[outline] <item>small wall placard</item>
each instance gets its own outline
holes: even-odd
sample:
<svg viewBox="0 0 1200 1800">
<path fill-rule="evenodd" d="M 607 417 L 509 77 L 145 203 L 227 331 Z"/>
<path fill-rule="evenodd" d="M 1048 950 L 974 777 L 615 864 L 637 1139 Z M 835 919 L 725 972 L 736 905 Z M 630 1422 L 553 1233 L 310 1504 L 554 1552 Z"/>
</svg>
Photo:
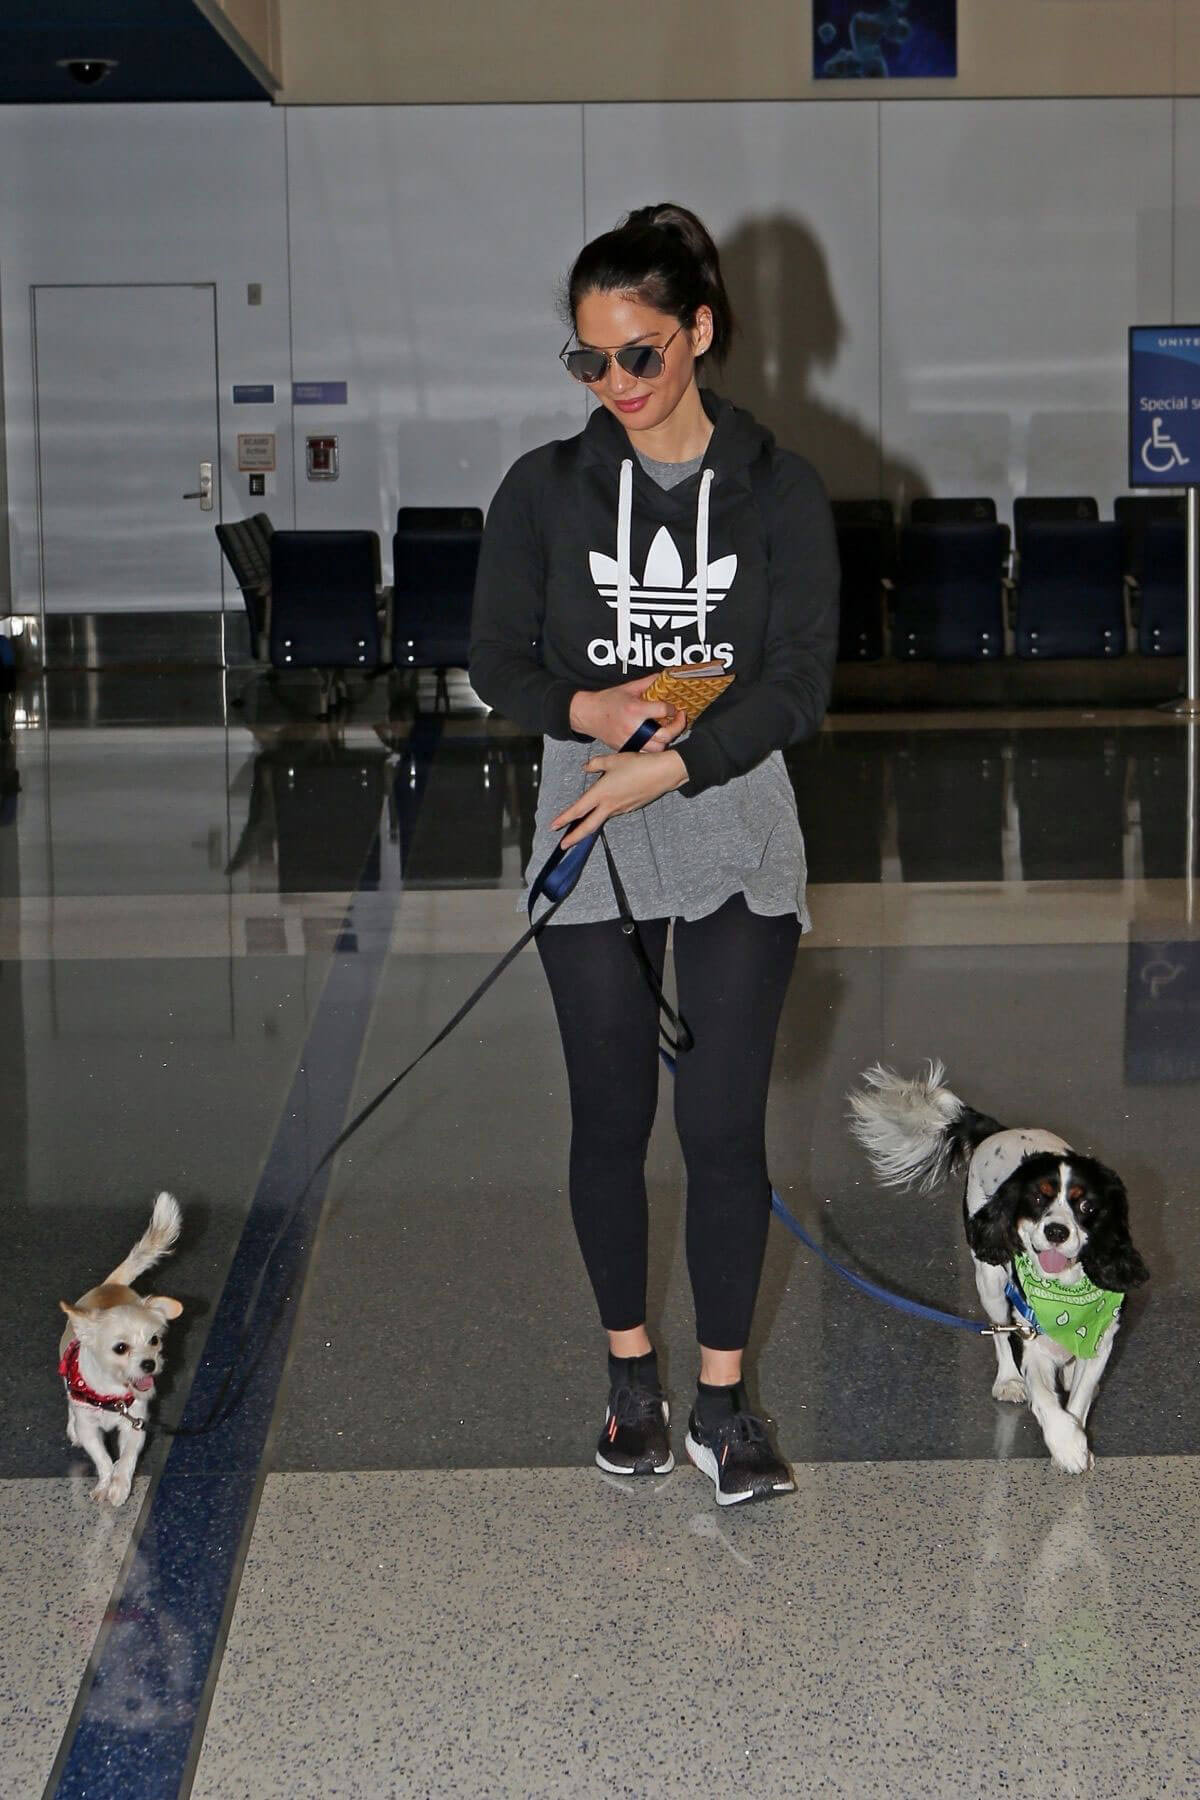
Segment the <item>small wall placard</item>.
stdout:
<svg viewBox="0 0 1200 1800">
<path fill-rule="evenodd" d="M 239 472 L 250 471 L 274 472 L 276 468 L 276 437 L 274 433 L 239 433 L 237 439 Z"/>
</svg>

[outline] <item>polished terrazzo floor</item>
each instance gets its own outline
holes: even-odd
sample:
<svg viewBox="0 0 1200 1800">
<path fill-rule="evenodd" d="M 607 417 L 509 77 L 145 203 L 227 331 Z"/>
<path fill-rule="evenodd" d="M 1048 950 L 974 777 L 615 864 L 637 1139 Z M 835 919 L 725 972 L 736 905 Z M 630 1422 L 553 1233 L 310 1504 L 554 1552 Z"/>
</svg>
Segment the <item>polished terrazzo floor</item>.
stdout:
<svg viewBox="0 0 1200 1800">
<path fill-rule="evenodd" d="M 1194 878 L 1198 734 L 1157 713 L 842 714 L 789 761 L 809 848 L 815 929 L 801 950 L 780 1033 L 770 1113 L 771 1167 L 783 1199 L 832 1251 L 899 1291 L 963 1313 L 975 1311 L 956 1194 L 887 1198 L 873 1189 L 843 1127 L 844 1092 L 866 1061 L 943 1057 L 960 1092 L 1008 1121 L 1048 1124 L 1122 1170 L 1153 1283 L 1136 1298 L 1092 1416 L 1097 1468 L 1079 1482 L 1055 1474 L 1029 1415 L 991 1401 L 988 1345 L 873 1307 L 772 1226 L 750 1378 L 798 1471 L 796 1499 L 731 1518 L 690 1468 L 634 1491 L 588 1467 L 604 1394 L 603 1353 L 565 1207 L 566 1095 L 549 1000 L 531 952 L 360 1132 L 277 1250 L 259 1323 L 240 1341 L 249 1287 L 294 1196 L 334 1131 L 424 1044 L 517 934 L 540 748 L 454 690 L 446 713 L 428 692 L 370 693 L 332 727 L 263 687 L 229 695 L 219 677 L 53 676 L 25 691 L 0 756 L 0 1006 L 13 1384 L 0 1464 L 0 1791 L 25 1796 L 689 1795 L 694 1793 L 1098 1796 L 1200 1793 L 1200 1501 L 1195 1380 L 1200 1225 L 1192 1119 L 1200 1064 L 1200 895 Z M 151 1439 L 133 1500 L 115 1516 L 89 1502 L 85 1464 L 66 1446 L 55 1360 L 57 1302 L 87 1288 L 129 1247 L 162 1185 L 181 1197 L 185 1235 L 160 1284 L 184 1300 L 158 1413 L 202 1426 L 227 1366 L 247 1396 L 203 1436 Z M 681 1164 L 665 1106 L 651 1145 L 651 1319 L 677 1408 L 687 1402 L 695 1356 L 682 1254 Z"/>
</svg>

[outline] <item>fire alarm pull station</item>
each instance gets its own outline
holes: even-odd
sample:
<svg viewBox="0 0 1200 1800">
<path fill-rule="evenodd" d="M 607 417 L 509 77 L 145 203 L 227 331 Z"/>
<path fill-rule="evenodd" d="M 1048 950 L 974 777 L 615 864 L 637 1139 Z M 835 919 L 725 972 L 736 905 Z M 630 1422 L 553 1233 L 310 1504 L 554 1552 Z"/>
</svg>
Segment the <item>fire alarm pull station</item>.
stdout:
<svg viewBox="0 0 1200 1800">
<path fill-rule="evenodd" d="M 338 480 L 339 470 L 338 438 L 334 436 L 307 436 L 306 441 L 306 471 L 308 481 Z"/>
</svg>

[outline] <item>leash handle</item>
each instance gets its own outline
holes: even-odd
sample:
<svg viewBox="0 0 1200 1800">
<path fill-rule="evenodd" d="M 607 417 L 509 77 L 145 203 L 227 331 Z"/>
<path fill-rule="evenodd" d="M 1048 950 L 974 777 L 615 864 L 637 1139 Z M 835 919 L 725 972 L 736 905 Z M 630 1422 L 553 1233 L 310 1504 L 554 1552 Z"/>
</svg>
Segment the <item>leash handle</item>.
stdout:
<svg viewBox="0 0 1200 1800">
<path fill-rule="evenodd" d="M 529 904 L 530 917 L 537 898 L 543 897 L 556 902 L 564 901 L 575 887 L 599 837 L 599 832 L 591 832 L 565 850 L 557 846 L 531 886 Z M 640 751 L 659 729 L 659 721 L 646 718 L 621 748 L 621 753 Z"/>
</svg>

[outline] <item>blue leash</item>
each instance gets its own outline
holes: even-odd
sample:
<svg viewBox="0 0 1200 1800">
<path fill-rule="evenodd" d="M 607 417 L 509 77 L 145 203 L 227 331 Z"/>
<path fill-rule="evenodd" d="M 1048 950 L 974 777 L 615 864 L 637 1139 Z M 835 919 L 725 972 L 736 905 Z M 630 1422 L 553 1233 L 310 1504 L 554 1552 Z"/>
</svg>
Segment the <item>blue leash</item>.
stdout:
<svg viewBox="0 0 1200 1800">
<path fill-rule="evenodd" d="M 844 1280 L 864 1294 L 911 1316 L 944 1326 L 967 1330 L 976 1335 L 993 1335 L 998 1328 L 981 1324 L 976 1320 L 949 1313 L 890 1291 L 837 1261 L 802 1225 L 772 1186 L 771 1191 L 771 1209 L 786 1229 Z M 676 1071 L 675 1059 L 665 1050 L 659 1050 L 662 1061 L 674 1077 Z"/>
<path fill-rule="evenodd" d="M 983 1325 L 977 1320 L 949 1313 L 894 1293 L 837 1261 L 799 1222 L 772 1186 L 771 1209 L 788 1231 L 829 1266 L 839 1276 L 862 1293 L 908 1315 L 935 1324 L 968 1331 L 976 1335 L 991 1335 L 1021 1328 Z M 557 847 L 530 886 L 529 916 L 541 895 L 560 905 L 573 890 L 601 833 L 592 833 L 565 851 Z M 622 923 L 661 1009 L 666 1004 L 649 960 L 640 944 L 606 841 L 604 845 L 622 917 Z M 683 1022 L 670 1015 L 680 1040 L 669 1049 L 660 1046 L 660 1057 L 673 1077 L 676 1073 L 676 1051 L 691 1048 L 691 1036 Z M 639 750 L 657 728 L 654 721 L 646 719 L 623 747 L 623 751 Z M 1008 1296 L 1014 1308 L 1028 1325 L 1034 1322 L 1027 1301 L 1010 1286 Z"/>
<path fill-rule="evenodd" d="M 603 843 L 623 928 L 662 1013 L 675 1028 L 676 1038 L 660 1049 L 662 1060 L 673 1076 L 676 1070 L 675 1054 L 691 1050 L 693 1039 L 684 1021 L 673 1013 L 638 934 L 607 842 L 601 830 L 586 836 L 566 851 L 556 846 L 531 885 L 528 904 L 530 926 L 428 1044 L 356 1113 L 318 1159 L 299 1194 L 284 1214 L 249 1294 L 233 1356 L 205 1421 L 191 1428 L 161 1427 L 173 1435 L 200 1436 L 210 1430 L 239 1403 L 254 1365 L 243 1371 L 243 1382 L 234 1390 L 232 1384 L 249 1336 L 272 1255 L 292 1224 L 314 1179 L 400 1084 L 456 1028 L 525 947 L 534 940 L 575 887 L 597 842 Z M 771 1208 L 785 1227 L 841 1277 L 864 1294 L 913 1317 L 983 1335 L 998 1335 L 1012 1331 L 1031 1337 L 1031 1310 L 1019 1290 L 1008 1289 L 1011 1303 L 1024 1322 L 1018 1326 L 981 1326 L 978 1321 L 950 1314 L 893 1293 L 837 1262 L 799 1223 L 772 1186 Z M 658 721 L 646 719 L 621 750 L 638 751 L 658 729 Z M 536 923 L 532 917 L 538 897 L 550 903 Z M 262 1351 L 278 1323 L 278 1315 L 270 1322 Z"/>
</svg>

